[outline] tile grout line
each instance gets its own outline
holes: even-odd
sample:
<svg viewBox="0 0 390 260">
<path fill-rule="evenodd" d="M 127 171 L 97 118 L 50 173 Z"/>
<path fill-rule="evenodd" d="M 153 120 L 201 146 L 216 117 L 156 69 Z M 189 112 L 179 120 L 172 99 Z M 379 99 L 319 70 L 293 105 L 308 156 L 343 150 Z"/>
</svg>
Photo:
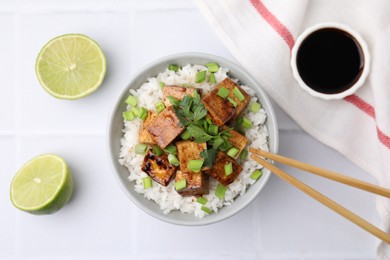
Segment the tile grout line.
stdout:
<svg viewBox="0 0 390 260">
<path fill-rule="evenodd" d="M 138 241 L 135 230 L 137 230 L 137 226 L 138 225 L 134 224 L 138 222 L 138 215 L 136 211 L 131 209 L 130 213 L 130 217 L 134 218 L 135 221 L 131 221 L 131 242 L 132 250 L 131 250 L 133 259 L 134 257 L 136 258 L 138 254 L 138 250 L 139 246 L 138 245 Z M 136 19 L 137 11 L 135 10 L 131 10 L 130 12 L 129 10 L 130 24 L 129 26 L 130 30 L 130 34 L 128 35 L 134 36 L 136 39 L 135 30 Z M 134 52 L 133 46 L 134 46 L 133 42 L 131 41 L 131 45 L 129 49 L 130 58 Z M 130 65 L 131 67 L 131 62 Z"/>
<path fill-rule="evenodd" d="M 107 13 L 111 12 L 116 13 L 127 13 L 133 10 L 142 11 L 156 10 L 154 11 L 169 11 L 173 10 L 177 11 L 196 10 L 196 6 L 187 3 L 190 2 L 177 2 L 175 1 L 165 2 L 162 4 L 159 2 L 155 2 L 158 4 L 144 4 L 137 2 L 128 3 L 124 2 L 113 5 L 109 1 L 97 4 L 93 2 L 80 4 L 79 2 L 68 4 L 70 3 L 58 3 L 54 4 L 46 3 L 35 4 L 25 3 L 24 4 L 16 3 L 10 6 L 3 6 L 5 9 L 0 10 L 0 14 L 6 13 L 31 14 L 47 14 L 60 13 L 77 12 L 96 13 L 103 12 Z"/>
<path fill-rule="evenodd" d="M 20 96 L 20 88 L 19 90 L 20 82 L 18 75 L 20 60 L 20 16 L 17 12 L 14 16 L 14 33 L 15 49 L 16 53 L 15 53 L 14 76 L 15 74 L 14 81 L 14 91 L 15 97 L 14 95 L 15 101 L 14 105 L 15 111 L 14 110 L 15 130 L 15 162 L 16 166 L 20 165 L 21 145 L 21 139 L 19 135 L 19 131 L 21 126 L 20 120 L 18 120 L 20 113 L 20 101 L 18 97 Z M 16 214 L 16 220 L 15 241 L 14 248 L 16 257 L 20 257 L 21 253 L 20 246 L 21 239 L 20 226 L 20 214 Z M 19 6 L 18 2 L 16 5 Z"/>
</svg>

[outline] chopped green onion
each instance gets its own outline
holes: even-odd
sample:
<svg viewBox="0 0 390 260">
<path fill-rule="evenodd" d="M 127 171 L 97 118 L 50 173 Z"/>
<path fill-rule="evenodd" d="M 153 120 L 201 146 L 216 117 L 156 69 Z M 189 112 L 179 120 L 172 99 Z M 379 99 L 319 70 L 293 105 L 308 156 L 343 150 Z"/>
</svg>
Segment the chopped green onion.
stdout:
<svg viewBox="0 0 390 260">
<path fill-rule="evenodd" d="M 209 78 L 209 83 L 216 83 L 216 79 L 214 73 L 210 73 Z"/>
<path fill-rule="evenodd" d="M 203 127 L 204 129 L 208 129 L 208 124 L 206 120 L 204 120 L 203 123 Z"/>
<path fill-rule="evenodd" d="M 192 87 L 191 86 L 191 85 L 187 83 L 182 84 L 182 86 L 186 88 Z"/>
<path fill-rule="evenodd" d="M 180 139 L 187 140 L 191 137 L 191 135 L 190 131 L 186 129 L 180 136 L 182 138 Z"/>
<path fill-rule="evenodd" d="M 205 65 L 207 66 L 209 71 L 212 72 L 217 72 L 219 69 L 219 65 L 217 63 L 213 62 L 210 62 Z"/>
<path fill-rule="evenodd" d="M 147 189 L 152 187 L 152 179 L 148 176 L 149 177 L 145 177 L 141 180 L 143 180 L 144 189 Z"/>
<path fill-rule="evenodd" d="M 188 164 L 188 168 L 192 171 L 195 172 L 199 172 L 201 169 L 203 164 L 203 160 L 190 160 Z"/>
<path fill-rule="evenodd" d="M 242 102 L 243 101 L 245 100 L 245 97 L 237 87 L 236 86 L 233 90 L 233 94 L 237 97 L 238 100 Z"/>
<path fill-rule="evenodd" d="M 208 132 L 213 135 L 217 135 L 218 133 L 218 126 L 213 124 L 211 124 L 208 129 Z"/>
<path fill-rule="evenodd" d="M 248 155 L 248 150 L 245 149 L 241 152 L 240 159 L 244 161 L 245 160 L 247 159 Z"/>
<path fill-rule="evenodd" d="M 175 166 L 178 166 L 179 164 L 179 162 L 176 156 L 172 154 L 168 154 L 168 159 L 169 163 Z"/>
<path fill-rule="evenodd" d="M 205 206 L 201 206 L 201 210 L 209 214 L 213 213 L 212 212 L 212 209 L 209 208 Z"/>
<path fill-rule="evenodd" d="M 227 153 L 227 155 L 231 157 L 231 158 L 235 158 L 239 151 L 239 149 L 235 147 L 232 147 L 232 149 L 231 147 Z"/>
<path fill-rule="evenodd" d="M 250 110 L 250 111 L 255 113 L 259 111 L 261 108 L 261 104 L 257 102 L 255 102 L 251 105 Z"/>
<path fill-rule="evenodd" d="M 233 169 L 232 162 L 229 163 L 225 165 L 224 166 L 225 175 L 228 176 L 233 172 Z"/>
<path fill-rule="evenodd" d="M 165 106 L 163 102 L 161 101 L 160 101 L 156 103 L 155 106 L 156 110 L 158 113 L 162 112 L 165 108 Z"/>
<path fill-rule="evenodd" d="M 132 107 L 130 111 L 135 115 L 138 115 L 139 112 L 137 108 L 136 107 Z"/>
<path fill-rule="evenodd" d="M 179 70 L 179 66 L 175 64 L 170 64 L 172 65 L 169 65 L 168 69 L 172 71 L 177 72 Z"/>
<path fill-rule="evenodd" d="M 187 185 L 186 180 L 187 179 L 182 179 L 182 180 L 175 182 L 175 187 L 176 191 L 179 191 L 185 188 L 186 188 Z"/>
<path fill-rule="evenodd" d="M 218 198 L 223 199 L 225 195 L 226 190 L 227 188 L 221 184 L 219 183 L 218 183 L 215 193 L 215 194 Z"/>
<path fill-rule="evenodd" d="M 206 120 L 209 125 L 213 124 L 212 120 L 208 117 L 206 117 Z"/>
<path fill-rule="evenodd" d="M 146 108 L 143 107 L 139 108 L 138 115 L 138 116 L 141 120 L 145 120 L 148 115 L 148 110 Z"/>
<path fill-rule="evenodd" d="M 159 156 L 163 154 L 165 152 L 158 146 L 154 146 L 152 149 L 153 154 L 156 154 L 154 155 Z"/>
<path fill-rule="evenodd" d="M 138 102 L 138 98 L 132 95 L 129 95 L 125 102 L 126 103 L 134 107 L 136 106 Z"/>
<path fill-rule="evenodd" d="M 253 124 L 252 121 L 251 122 L 248 118 L 244 117 L 243 116 L 242 123 L 243 124 L 241 124 L 244 128 L 249 129 L 251 128 Z"/>
<path fill-rule="evenodd" d="M 236 103 L 232 98 L 228 97 L 227 96 L 228 101 L 235 107 L 237 107 L 238 103 L 237 105 L 237 101 Z"/>
<path fill-rule="evenodd" d="M 175 145 L 170 145 L 168 146 L 164 149 L 167 153 L 175 155 L 177 154 L 177 149 Z"/>
<path fill-rule="evenodd" d="M 229 90 L 224 87 L 222 87 L 218 90 L 217 95 L 223 98 L 226 98 L 229 94 Z"/>
<path fill-rule="evenodd" d="M 166 85 L 165 84 L 164 82 L 159 82 L 161 88 L 162 88 Z"/>
<path fill-rule="evenodd" d="M 250 176 L 251 179 L 256 180 L 260 178 L 262 176 L 263 172 L 260 170 L 255 170 Z"/>
<path fill-rule="evenodd" d="M 203 205 L 207 204 L 208 200 L 206 198 L 202 197 L 198 197 L 197 202 Z"/>
<path fill-rule="evenodd" d="M 206 71 L 202 71 L 198 72 L 195 76 L 195 81 L 196 83 L 200 83 L 204 81 L 206 78 Z"/>
<path fill-rule="evenodd" d="M 146 153 L 148 146 L 144 144 L 137 144 L 135 147 L 135 153 L 137 154 L 144 155 Z"/>
<path fill-rule="evenodd" d="M 133 121 L 135 117 L 132 111 L 126 111 L 122 113 L 122 114 L 125 119 L 125 120 L 129 121 Z"/>
</svg>

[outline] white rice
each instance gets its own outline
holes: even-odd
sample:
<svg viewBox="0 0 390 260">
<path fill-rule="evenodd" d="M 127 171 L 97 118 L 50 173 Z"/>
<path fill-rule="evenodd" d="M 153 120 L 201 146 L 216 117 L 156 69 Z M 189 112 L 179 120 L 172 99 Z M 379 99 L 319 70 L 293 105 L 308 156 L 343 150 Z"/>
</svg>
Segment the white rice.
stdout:
<svg viewBox="0 0 390 260">
<path fill-rule="evenodd" d="M 144 156 L 135 154 L 135 147 L 139 142 L 139 130 L 142 123 L 138 118 L 132 121 L 128 121 L 124 120 L 124 136 L 121 140 L 121 148 L 119 158 L 120 163 L 128 168 L 129 172 L 129 180 L 135 183 L 135 190 L 139 193 L 144 194 L 145 198 L 155 201 L 160 207 L 162 211 L 166 214 L 174 210 L 179 210 L 184 213 L 191 213 L 198 217 L 203 217 L 208 214 L 201 209 L 202 205 L 196 202 L 196 197 L 183 197 L 174 190 L 174 180 L 166 187 L 154 182 L 152 187 L 144 190 L 142 178 L 148 176 L 141 169 Z M 154 78 L 150 78 L 136 90 L 131 89 L 130 93 L 138 98 L 139 105 L 145 107 L 149 110 L 155 110 L 154 104 L 163 98 L 160 83 L 163 82 L 167 85 L 179 85 L 188 84 L 194 87 L 201 89 L 203 94 L 207 93 L 228 76 L 228 68 L 221 68 L 215 73 L 216 83 L 211 85 L 207 80 L 199 84 L 195 82 L 195 76 L 198 71 L 207 70 L 206 66 L 200 65 L 186 65 L 177 72 L 174 72 L 167 69 Z M 215 213 L 224 206 L 230 205 L 234 202 L 234 198 L 245 193 L 248 186 L 256 182 L 249 177 L 255 169 L 259 169 L 260 166 L 248 156 L 248 160 L 243 163 L 243 170 L 234 182 L 227 186 L 227 188 L 224 199 L 220 199 L 214 195 L 218 182 L 210 177 L 209 194 L 202 196 L 209 200 L 205 206 L 211 208 Z M 262 109 L 256 113 L 250 112 L 248 108 L 250 107 L 252 103 L 257 101 L 254 90 L 246 86 L 240 85 L 251 97 L 248 107 L 243 111 L 243 115 L 252 121 L 253 125 L 251 129 L 246 130 L 245 136 L 250 140 L 249 144 L 253 147 L 268 151 L 268 130 L 265 124 L 266 116 L 266 112 Z M 239 80 L 232 79 L 236 82 Z M 130 109 L 129 105 L 126 109 Z"/>
</svg>

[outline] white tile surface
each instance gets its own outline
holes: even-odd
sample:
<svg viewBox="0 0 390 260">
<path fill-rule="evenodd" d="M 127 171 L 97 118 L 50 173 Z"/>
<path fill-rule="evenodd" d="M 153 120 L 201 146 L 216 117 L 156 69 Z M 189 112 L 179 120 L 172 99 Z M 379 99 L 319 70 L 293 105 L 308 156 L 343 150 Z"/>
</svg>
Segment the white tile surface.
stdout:
<svg viewBox="0 0 390 260">
<path fill-rule="evenodd" d="M 8 26 L 0 26 L 0 35 L 7 36 L 7 40 L 3 37 L 2 47 L 0 49 L 0 58 L 3 62 L 0 62 L 0 69 L 2 77 L 2 82 L 0 85 L 0 102 L 2 110 L 1 110 L 0 114 L 2 118 L 0 121 L 0 134 L 12 133 L 15 129 L 15 109 L 14 105 L 15 99 L 15 94 L 14 90 L 17 84 L 14 82 L 16 62 L 15 55 L 16 55 L 15 44 L 16 44 L 15 37 L 15 29 L 14 16 L 10 14 L 5 14 L 0 16 L 0 24 L 6 25 Z"/>
<path fill-rule="evenodd" d="M 106 119 L 116 97 L 129 80 L 132 40 L 130 33 L 123 33 L 130 22 L 130 15 L 121 13 L 98 13 L 66 13 L 44 14 L 26 14 L 21 16 L 19 21 L 20 39 L 20 65 L 18 73 L 25 75 L 20 79 L 19 90 L 19 105 L 19 119 L 25 114 L 24 108 L 28 107 L 30 116 L 24 116 L 23 125 L 28 125 L 28 128 L 20 127 L 21 133 L 48 133 L 97 134 L 104 135 Z M 106 79 L 97 92 L 85 98 L 75 101 L 59 100 L 47 94 L 39 84 L 36 78 L 34 69 L 36 57 L 43 45 L 55 36 L 68 33 L 80 33 L 88 35 L 98 42 L 106 54 L 108 71 Z"/>
<path fill-rule="evenodd" d="M 23 162 L 36 155 L 49 152 L 57 154 L 64 158 L 68 163 L 74 179 L 74 192 L 71 200 L 68 205 L 55 214 L 46 216 L 35 216 L 22 212 L 18 212 L 19 218 L 19 253 L 22 258 L 47 256 L 48 257 L 97 256 L 108 255 L 117 256 L 131 254 L 131 243 L 133 207 L 122 193 L 114 179 L 106 161 L 105 146 L 105 140 L 101 137 L 25 137 L 20 141 L 21 150 L 20 157 Z"/>
<path fill-rule="evenodd" d="M 182 227 L 161 222 L 147 215 L 128 200 L 113 177 L 106 158 L 105 135 L 107 119 L 114 101 L 138 69 L 157 58 L 174 53 L 191 51 L 206 52 L 233 59 L 227 50 L 198 11 L 194 2 L 182 0 L 115 1 L 105 0 L 86 1 L 46 0 L 6 0 L 0 2 L 0 17 L 2 41 L 0 69 L 3 73 L 0 82 L 0 170 L 0 259 L 207 259 L 374 259 L 377 240 L 289 185 L 273 176 L 259 197 L 245 210 L 223 222 L 203 227 Z M 42 46 L 54 36 L 71 32 L 87 34 L 99 42 L 107 56 L 108 68 L 106 80 L 97 92 L 83 99 L 75 101 L 64 101 L 53 98 L 40 87 L 35 77 L 34 66 L 36 56 Z M 34 216 L 16 210 L 9 200 L 9 185 L 14 174 L 23 163 L 36 155 L 48 152 L 59 154 L 67 160 L 74 175 L 75 189 L 73 198 L 65 208 L 53 215 L 47 216 Z M 305 134 L 276 104 L 275 109 L 281 131 L 280 153 L 369 181 L 373 181 L 363 172 L 334 151 Z M 293 175 L 323 192 L 373 223 L 378 224 L 373 196 L 320 178 L 282 167 Z"/>
<path fill-rule="evenodd" d="M 0 167 L 1 171 L 0 176 L 0 259 L 14 256 L 16 251 L 15 248 L 18 234 L 17 229 L 17 224 L 16 219 L 17 213 L 14 208 L 9 198 L 10 186 L 14 173 L 16 169 L 16 160 L 15 162 L 16 154 L 16 143 L 15 138 L 5 137 L 0 137 L 0 159 Z"/>
</svg>

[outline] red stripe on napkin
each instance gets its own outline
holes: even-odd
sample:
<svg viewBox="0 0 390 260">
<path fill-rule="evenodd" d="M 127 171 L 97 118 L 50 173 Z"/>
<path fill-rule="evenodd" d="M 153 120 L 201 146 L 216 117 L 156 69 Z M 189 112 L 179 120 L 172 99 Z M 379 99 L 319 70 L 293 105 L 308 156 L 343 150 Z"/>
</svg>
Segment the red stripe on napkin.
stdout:
<svg viewBox="0 0 390 260">
<path fill-rule="evenodd" d="M 295 43 L 295 41 L 292 35 L 286 27 L 272 14 L 260 0 L 250 0 L 251 3 L 268 24 L 281 36 L 287 44 L 291 50 Z"/>
<path fill-rule="evenodd" d="M 282 38 L 287 44 L 290 50 L 294 47 L 295 41 L 290 31 L 272 14 L 262 2 L 261 0 L 250 0 L 251 3 L 257 11 L 263 18 Z M 369 116 L 374 119 L 376 124 L 375 111 L 374 107 L 359 97 L 355 95 L 351 95 L 343 99 L 352 104 L 363 112 Z M 390 149 L 390 137 L 381 131 L 378 126 L 376 126 L 377 134 L 379 141 L 386 147 Z"/>
<path fill-rule="evenodd" d="M 358 108 L 376 121 L 375 110 L 371 105 L 359 97 L 355 95 L 352 95 L 345 97 L 344 100 L 352 104 Z M 390 137 L 388 136 L 380 130 L 378 126 L 376 126 L 376 130 L 377 132 L 378 138 L 383 145 L 390 149 Z"/>
</svg>

